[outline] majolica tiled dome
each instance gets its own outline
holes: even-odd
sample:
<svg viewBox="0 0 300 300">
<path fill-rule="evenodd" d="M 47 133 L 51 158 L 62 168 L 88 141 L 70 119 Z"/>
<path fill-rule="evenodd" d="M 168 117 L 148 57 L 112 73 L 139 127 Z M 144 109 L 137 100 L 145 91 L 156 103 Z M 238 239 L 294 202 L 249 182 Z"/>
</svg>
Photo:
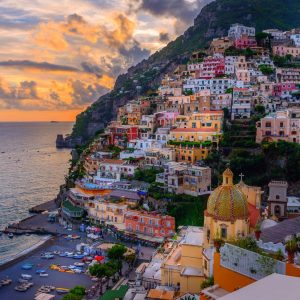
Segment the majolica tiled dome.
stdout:
<svg viewBox="0 0 300 300">
<path fill-rule="evenodd" d="M 230 169 L 226 169 L 223 174 L 223 184 L 214 190 L 211 194 L 208 200 L 207 205 L 207 215 L 212 217 L 217 220 L 234 222 L 238 219 L 242 219 L 244 220 L 248 219 L 248 206 L 246 197 L 242 191 L 240 190 L 238 186 L 233 185 L 233 174 Z"/>
</svg>

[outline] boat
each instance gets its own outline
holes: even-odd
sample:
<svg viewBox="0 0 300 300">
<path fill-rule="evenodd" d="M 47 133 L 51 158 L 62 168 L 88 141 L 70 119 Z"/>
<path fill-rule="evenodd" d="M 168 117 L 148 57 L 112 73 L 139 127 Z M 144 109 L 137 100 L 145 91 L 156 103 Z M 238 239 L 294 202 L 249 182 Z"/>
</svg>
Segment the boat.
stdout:
<svg viewBox="0 0 300 300">
<path fill-rule="evenodd" d="M 86 265 L 84 263 L 80 262 L 76 262 L 75 261 L 74 266 L 79 267 L 83 267 Z"/>
<path fill-rule="evenodd" d="M 12 239 L 14 236 L 14 234 L 12 233 L 8 233 L 8 238 Z"/>
<path fill-rule="evenodd" d="M 42 253 L 41 258 L 48 259 L 53 259 L 54 257 L 54 255 L 52 254 L 43 254 Z"/>
<path fill-rule="evenodd" d="M 21 274 L 21 278 L 27 280 L 28 280 L 32 279 L 32 275 L 26 274 Z"/>
<path fill-rule="evenodd" d="M 27 291 L 28 288 L 27 288 L 23 286 L 16 286 L 14 289 L 19 292 L 23 292 Z"/>
<path fill-rule="evenodd" d="M 48 273 L 40 273 L 40 277 L 48 277 L 49 276 Z"/>
<path fill-rule="evenodd" d="M 64 294 L 68 293 L 70 289 L 64 288 L 56 288 L 56 292 L 59 294 Z"/>
<path fill-rule="evenodd" d="M 24 270 L 28 270 L 32 269 L 33 265 L 34 264 L 29 263 L 25 263 L 24 266 L 23 264 L 21 268 Z"/>
<path fill-rule="evenodd" d="M 0 286 L 4 286 L 8 285 L 12 283 L 12 280 L 10 279 L 4 279 L 0 281 Z"/>
<path fill-rule="evenodd" d="M 84 258 L 84 254 L 77 254 L 72 257 L 75 259 L 83 259 Z"/>
<path fill-rule="evenodd" d="M 37 269 L 36 272 L 36 274 L 39 274 L 47 272 L 43 269 Z"/>
</svg>

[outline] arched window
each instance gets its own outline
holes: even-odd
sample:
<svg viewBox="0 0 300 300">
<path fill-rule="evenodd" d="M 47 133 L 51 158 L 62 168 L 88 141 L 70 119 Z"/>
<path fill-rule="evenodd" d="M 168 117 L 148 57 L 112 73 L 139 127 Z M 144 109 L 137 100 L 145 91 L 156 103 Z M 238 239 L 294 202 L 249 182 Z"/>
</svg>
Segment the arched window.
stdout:
<svg viewBox="0 0 300 300">
<path fill-rule="evenodd" d="M 223 223 L 220 227 L 221 237 L 223 239 L 227 239 L 227 226 L 224 224 Z"/>
<path fill-rule="evenodd" d="M 277 204 L 274 208 L 274 211 L 275 215 L 278 215 L 276 216 L 281 215 L 281 207 L 278 205 Z"/>
</svg>

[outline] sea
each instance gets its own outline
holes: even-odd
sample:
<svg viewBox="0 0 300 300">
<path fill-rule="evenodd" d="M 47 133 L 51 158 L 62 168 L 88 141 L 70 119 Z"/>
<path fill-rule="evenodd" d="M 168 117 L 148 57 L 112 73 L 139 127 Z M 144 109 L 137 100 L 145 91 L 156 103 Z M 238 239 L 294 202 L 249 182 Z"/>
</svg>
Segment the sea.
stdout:
<svg viewBox="0 0 300 300">
<path fill-rule="evenodd" d="M 70 133 L 74 123 L 66 122 L 49 123 L 51 122 L 0 123 L 0 230 L 5 228 L 9 224 L 17 222 L 29 216 L 28 209 L 34 206 L 48 201 L 54 199 L 59 190 L 59 186 L 64 182 L 64 178 L 68 171 L 70 156 L 70 149 L 56 149 L 55 145 L 56 135 Z M 4 233 L 0 237 L 0 264 L 12 257 L 40 242 L 42 237 L 37 235 L 23 236 L 16 236 L 10 240 Z"/>
</svg>

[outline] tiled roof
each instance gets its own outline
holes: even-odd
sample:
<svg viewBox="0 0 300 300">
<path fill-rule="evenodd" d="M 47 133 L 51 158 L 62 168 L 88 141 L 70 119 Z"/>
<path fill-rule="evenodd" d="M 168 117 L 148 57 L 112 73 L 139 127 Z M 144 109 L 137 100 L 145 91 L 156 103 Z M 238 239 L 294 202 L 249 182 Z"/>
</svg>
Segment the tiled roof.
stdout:
<svg viewBox="0 0 300 300">
<path fill-rule="evenodd" d="M 105 164 L 103 163 L 110 164 L 116 164 L 121 165 L 125 163 L 125 162 L 124 160 L 114 159 L 107 159 L 103 160 L 101 164 Z"/>
<path fill-rule="evenodd" d="M 155 299 L 159 299 L 170 300 L 174 298 L 175 293 L 174 291 L 170 291 L 155 289 L 151 289 L 148 293 L 147 297 L 150 298 Z"/>
</svg>

